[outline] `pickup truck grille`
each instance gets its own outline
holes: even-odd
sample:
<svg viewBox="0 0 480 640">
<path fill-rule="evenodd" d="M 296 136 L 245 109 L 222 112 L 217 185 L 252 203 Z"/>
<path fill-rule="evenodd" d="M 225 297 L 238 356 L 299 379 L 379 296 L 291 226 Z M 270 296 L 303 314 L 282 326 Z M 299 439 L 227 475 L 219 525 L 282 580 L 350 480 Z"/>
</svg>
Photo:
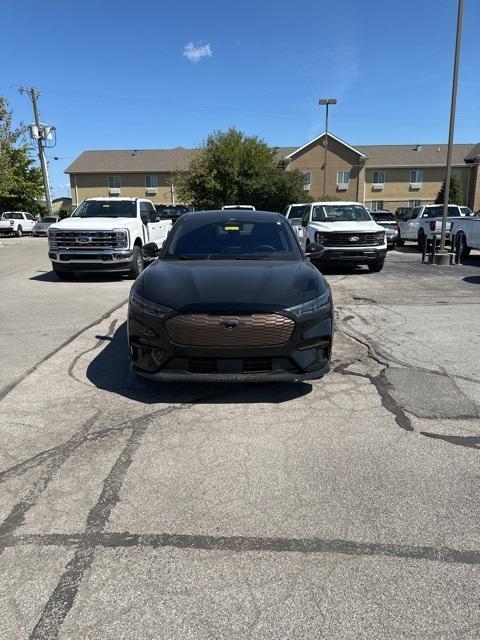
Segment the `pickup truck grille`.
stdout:
<svg viewBox="0 0 480 640">
<path fill-rule="evenodd" d="M 352 247 L 381 245 L 384 241 L 384 233 L 379 232 L 375 233 L 336 232 L 332 233 L 321 233 L 315 234 L 316 242 L 318 237 L 318 242 L 325 246 L 330 246 L 341 247 L 345 246 Z"/>
<path fill-rule="evenodd" d="M 103 248 L 120 248 L 125 247 L 125 241 L 122 237 L 118 237 L 115 232 L 103 231 L 91 231 L 87 232 L 79 231 L 56 231 L 55 234 L 50 236 L 50 244 L 51 248 L 64 248 L 80 250 L 80 249 Z"/>
</svg>

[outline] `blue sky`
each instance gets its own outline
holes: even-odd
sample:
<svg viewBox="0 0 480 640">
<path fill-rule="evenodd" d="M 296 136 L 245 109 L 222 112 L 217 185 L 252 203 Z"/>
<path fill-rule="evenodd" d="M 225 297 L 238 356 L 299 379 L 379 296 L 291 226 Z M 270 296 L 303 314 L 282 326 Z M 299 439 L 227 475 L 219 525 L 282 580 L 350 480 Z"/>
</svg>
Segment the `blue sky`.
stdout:
<svg viewBox="0 0 480 640">
<path fill-rule="evenodd" d="M 331 131 L 352 144 L 370 144 L 447 142 L 457 0 L 294 0 L 245 0 L 241 2 L 178 0 L 168 2 L 109 0 L 41 3 L 28 0 L 6 3 L 2 10 L 4 27 L 0 41 L 0 93 L 10 100 L 17 121 L 29 122 L 32 118 L 29 99 L 18 94 L 20 84 L 38 87 L 42 120 L 57 127 L 58 145 L 48 154 L 54 197 L 68 192 L 64 169 L 83 149 L 188 147 L 197 145 L 213 130 L 235 126 L 274 145 L 301 145 L 323 130 L 324 113 L 318 105 L 318 97 L 336 96 L 339 104 L 331 110 Z M 455 142 L 480 142 L 480 81 L 478 73 L 478 26 L 480 22 L 479 0 L 466 0 Z"/>
</svg>

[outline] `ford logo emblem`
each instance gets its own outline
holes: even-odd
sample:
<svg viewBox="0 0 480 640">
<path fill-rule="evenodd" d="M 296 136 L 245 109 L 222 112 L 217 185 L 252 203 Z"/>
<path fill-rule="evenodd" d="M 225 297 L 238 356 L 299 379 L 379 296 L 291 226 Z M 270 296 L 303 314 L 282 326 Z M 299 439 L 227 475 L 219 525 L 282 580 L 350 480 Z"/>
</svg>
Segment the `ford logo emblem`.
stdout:
<svg viewBox="0 0 480 640">
<path fill-rule="evenodd" d="M 350 238 L 349 236 L 349 241 L 352 242 L 357 242 L 359 241 L 359 237 L 357 236 L 351 236 Z"/>
<path fill-rule="evenodd" d="M 218 324 L 219 327 L 222 327 L 225 331 L 229 331 L 230 332 L 239 327 L 244 325 L 246 323 L 239 321 L 221 320 Z"/>
<path fill-rule="evenodd" d="M 89 243 L 91 240 L 90 236 L 82 235 L 81 236 L 77 236 L 77 242 L 80 243 Z"/>
</svg>

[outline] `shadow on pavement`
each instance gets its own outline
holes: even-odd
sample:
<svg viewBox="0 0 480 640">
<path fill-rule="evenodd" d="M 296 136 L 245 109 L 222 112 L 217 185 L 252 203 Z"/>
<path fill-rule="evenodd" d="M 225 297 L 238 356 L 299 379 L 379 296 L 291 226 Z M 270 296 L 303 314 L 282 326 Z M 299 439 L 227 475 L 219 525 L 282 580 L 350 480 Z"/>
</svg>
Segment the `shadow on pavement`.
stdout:
<svg viewBox="0 0 480 640">
<path fill-rule="evenodd" d="M 81 272 L 75 273 L 75 275 L 71 281 L 60 281 L 53 270 L 46 272 L 42 272 L 37 275 L 30 278 L 31 281 L 52 282 L 65 284 L 69 284 L 77 282 L 104 282 L 123 279 L 125 277 L 123 274 L 109 273 L 108 274 Z"/>
<path fill-rule="evenodd" d="M 448 443 L 469 448 L 480 450 L 480 437 L 476 436 L 453 436 L 430 433 L 431 432 L 419 432 L 424 436 L 434 439 L 442 440 Z"/>
<path fill-rule="evenodd" d="M 480 285 L 480 276 L 468 276 L 464 278 L 463 277 L 463 281 L 471 284 L 475 284 Z"/>
<path fill-rule="evenodd" d="M 421 255 L 421 252 L 419 252 L 416 243 L 411 242 L 413 243 L 409 244 L 405 244 L 404 246 L 396 246 L 394 250 L 397 252 L 402 253 L 410 254 L 415 253 Z"/>
<path fill-rule="evenodd" d="M 98 388 L 144 403 L 201 403 L 205 404 L 280 403 L 295 399 L 308 394 L 313 390 L 310 383 L 231 383 L 159 382 L 142 378 L 131 372 L 127 341 L 127 327 L 125 321 L 116 331 L 111 339 L 96 335 L 97 339 L 107 339 L 109 344 L 89 363 L 86 373 L 88 380 Z"/>
</svg>

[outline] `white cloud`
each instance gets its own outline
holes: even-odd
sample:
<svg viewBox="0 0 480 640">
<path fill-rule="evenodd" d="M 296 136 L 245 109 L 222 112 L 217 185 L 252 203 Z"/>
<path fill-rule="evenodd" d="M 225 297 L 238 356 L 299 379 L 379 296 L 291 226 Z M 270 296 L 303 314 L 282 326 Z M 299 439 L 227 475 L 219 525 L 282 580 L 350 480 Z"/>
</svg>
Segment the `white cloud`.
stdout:
<svg viewBox="0 0 480 640">
<path fill-rule="evenodd" d="M 189 60 L 194 63 L 198 62 L 200 60 L 205 57 L 212 57 L 212 51 L 209 43 L 203 46 L 196 46 L 193 42 L 189 42 L 184 48 L 183 55 Z"/>
</svg>

